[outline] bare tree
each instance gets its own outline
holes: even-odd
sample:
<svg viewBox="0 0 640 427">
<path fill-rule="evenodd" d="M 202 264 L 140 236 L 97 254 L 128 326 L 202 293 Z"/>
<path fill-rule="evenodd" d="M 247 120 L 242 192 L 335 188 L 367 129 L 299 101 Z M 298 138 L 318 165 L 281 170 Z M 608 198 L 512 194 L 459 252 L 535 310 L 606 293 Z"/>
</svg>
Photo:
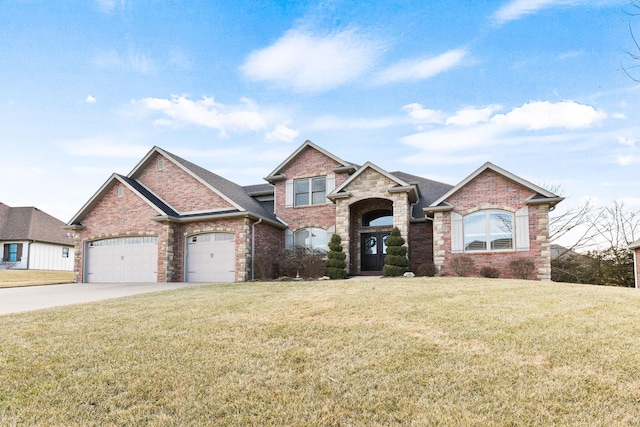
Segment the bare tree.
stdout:
<svg viewBox="0 0 640 427">
<path fill-rule="evenodd" d="M 627 55 L 631 58 L 631 60 L 635 63 L 640 60 L 640 44 L 634 33 L 632 26 L 629 23 L 629 29 L 631 38 L 635 46 L 635 50 L 633 51 L 626 50 Z M 633 12 L 625 12 L 632 16 L 640 16 L 640 1 L 636 0 L 631 0 L 630 2 L 631 6 L 635 9 Z M 629 78 L 637 82 L 640 82 L 640 78 L 634 76 L 629 70 L 633 68 L 637 68 L 639 65 L 634 65 L 630 67 L 627 67 L 623 65 L 622 68 Z"/>
</svg>

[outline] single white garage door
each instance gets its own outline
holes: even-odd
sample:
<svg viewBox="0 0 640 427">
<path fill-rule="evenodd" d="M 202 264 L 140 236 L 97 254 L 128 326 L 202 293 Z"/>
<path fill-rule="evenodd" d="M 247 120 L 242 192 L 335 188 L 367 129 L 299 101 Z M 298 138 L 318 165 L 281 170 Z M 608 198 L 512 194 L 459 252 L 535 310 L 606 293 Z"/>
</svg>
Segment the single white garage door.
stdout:
<svg viewBox="0 0 640 427">
<path fill-rule="evenodd" d="M 209 233 L 188 237 L 187 242 L 187 276 L 186 280 L 189 282 L 208 282 L 212 283 L 229 282 L 235 282 L 235 239 L 234 234 L 228 233 Z"/>
<path fill-rule="evenodd" d="M 129 282 L 157 282 L 158 248 L 158 238 L 153 236 L 130 237 L 107 239 L 91 242 L 87 245 L 86 256 L 86 281 L 92 283 Z"/>
</svg>

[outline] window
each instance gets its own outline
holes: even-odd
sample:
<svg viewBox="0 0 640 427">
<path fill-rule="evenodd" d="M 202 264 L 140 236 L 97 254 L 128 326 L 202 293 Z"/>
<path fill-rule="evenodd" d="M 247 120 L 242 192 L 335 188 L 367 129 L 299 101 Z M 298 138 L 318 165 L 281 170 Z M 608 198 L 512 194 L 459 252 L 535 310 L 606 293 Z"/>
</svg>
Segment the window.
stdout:
<svg viewBox="0 0 640 427">
<path fill-rule="evenodd" d="M 2 260 L 5 262 L 19 262 L 22 257 L 22 251 L 23 243 L 12 243 L 10 244 L 4 244 L 3 256 Z"/>
<path fill-rule="evenodd" d="M 327 234 L 326 230 L 319 228 L 306 228 L 298 230 L 294 233 L 294 245 L 298 247 L 303 247 L 311 249 L 315 249 L 325 251 L 327 251 Z"/>
<path fill-rule="evenodd" d="M 514 247 L 514 216 L 511 212 L 499 210 L 485 210 L 470 214 L 464 217 L 463 222 L 464 244 L 464 251 L 483 251 L 512 250 Z"/>
<path fill-rule="evenodd" d="M 63 247 L 62 250 L 62 257 L 65 258 L 69 258 L 69 248 L 67 247 Z"/>
<path fill-rule="evenodd" d="M 326 177 L 317 177 L 315 178 L 299 179 L 294 181 L 294 192 L 295 206 L 305 206 L 322 204 L 326 203 Z"/>
<path fill-rule="evenodd" d="M 363 215 L 362 220 L 362 226 L 393 226 L 393 215 L 391 210 L 375 210 L 367 213 Z"/>
</svg>

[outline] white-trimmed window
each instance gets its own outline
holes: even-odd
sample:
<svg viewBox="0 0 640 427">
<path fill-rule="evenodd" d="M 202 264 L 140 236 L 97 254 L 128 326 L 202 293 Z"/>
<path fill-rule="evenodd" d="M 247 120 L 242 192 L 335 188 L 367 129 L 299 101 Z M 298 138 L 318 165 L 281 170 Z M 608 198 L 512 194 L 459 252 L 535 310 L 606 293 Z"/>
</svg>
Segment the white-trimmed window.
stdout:
<svg viewBox="0 0 640 427">
<path fill-rule="evenodd" d="M 525 206 L 514 213 L 505 210 L 493 209 L 482 210 L 463 216 L 455 212 L 451 213 L 451 230 L 452 252 L 470 252 L 505 251 L 524 251 L 530 249 L 529 232 L 528 207 Z"/>
<path fill-rule="evenodd" d="M 309 249 L 313 249 L 327 251 L 327 236 L 328 234 L 326 230 L 319 228 L 312 227 L 308 228 L 303 228 L 298 230 L 293 233 L 293 245 L 296 247 L 304 247 Z"/>
<path fill-rule="evenodd" d="M 307 178 L 286 180 L 285 199 L 285 207 L 300 207 L 326 204 L 331 202 L 325 196 L 335 189 L 335 174 L 328 174 L 330 175 Z"/>
<path fill-rule="evenodd" d="M 497 210 L 483 210 L 464 216 L 463 222 L 464 238 L 464 248 L 465 252 L 472 251 L 483 251 L 512 250 L 514 247 L 514 218 L 513 213 L 507 211 Z"/>
<path fill-rule="evenodd" d="M 299 179 L 294 181 L 294 200 L 295 206 L 305 206 L 321 204 L 326 204 L 326 177 L 316 177 L 314 178 Z"/>
</svg>

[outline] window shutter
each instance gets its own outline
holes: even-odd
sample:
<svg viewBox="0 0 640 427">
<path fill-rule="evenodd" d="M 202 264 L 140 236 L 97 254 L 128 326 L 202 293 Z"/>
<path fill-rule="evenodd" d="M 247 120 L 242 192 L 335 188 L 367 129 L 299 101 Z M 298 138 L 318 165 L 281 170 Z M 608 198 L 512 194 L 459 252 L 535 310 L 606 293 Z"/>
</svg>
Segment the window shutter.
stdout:
<svg viewBox="0 0 640 427">
<path fill-rule="evenodd" d="M 4 262 L 8 261 L 9 251 L 9 244 L 4 244 L 2 260 Z"/>
<path fill-rule="evenodd" d="M 294 184 L 293 180 L 286 180 L 285 185 L 285 207 L 292 207 L 293 205 L 294 193 Z"/>
<path fill-rule="evenodd" d="M 463 222 L 463 218 L 462 215 L 452 211 L 450 215 L 451 221 L 451 247 L 452 253 L 460 253 L 464 252 Z"/>
<path fill-rule="evenodd" d="M 292 230 L 288 229 L 286 229 L 285 232 L 285 249 L 290 249 L 293 247 L 293 243 L 294 237 Z"/>
<path fill-rule="evenodd" d="M 335 189 L 335 174 L 328 174 L 326 177 L 326 193 L 327 195 Z M 330 199 L 326 199 L 327 203 L 331 203 L 332 202 Z"/>
<path fill-rule="evenodd" d="M 517 210 L 515 214 L 515 235 L 516 251 L 526 251 L 530 250 L 529 233 L 529 218 L 528 207 L 526 206 L 522 208 Z"/>
</svg>

